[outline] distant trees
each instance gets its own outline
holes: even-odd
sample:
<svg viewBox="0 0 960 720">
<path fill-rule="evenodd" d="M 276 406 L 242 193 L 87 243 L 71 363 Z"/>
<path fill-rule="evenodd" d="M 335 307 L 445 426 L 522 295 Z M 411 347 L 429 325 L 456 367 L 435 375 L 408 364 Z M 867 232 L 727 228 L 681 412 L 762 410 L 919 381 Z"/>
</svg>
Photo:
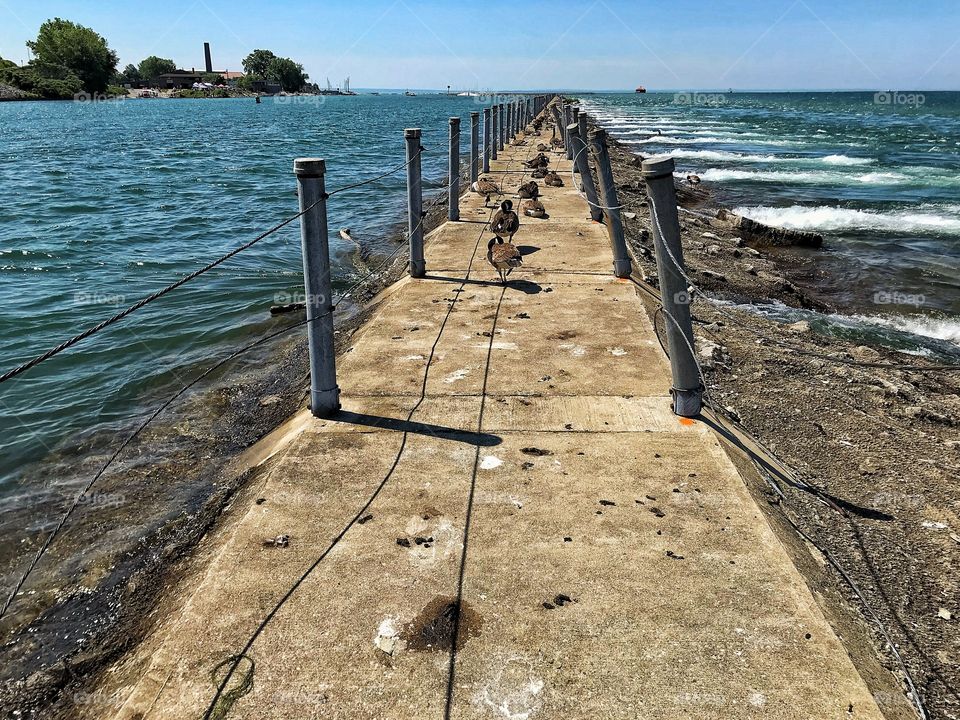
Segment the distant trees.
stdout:
<svg viewBox="0 0 960 720">
<path fill-rule="evenodd" d="M 155 82 L 160 75 L 171 73 L 177 70 L 176 63 L 170 59 L 161 58 L 157 56 L 149 56 L 140 63 L 137 69 L 141 80 L 148 82 Z"/>
<path fill-rule="evenodd" d="M 91 93 L 103 93 L 116 72 L 118 57 L 109 47 L 105 39 L 93 30 L 70 21 L 54 18 L 43 23 L 40 27 L 37 39 L 26 43 L 36 58 L 30 65 L 40 77 L 63 81 L 72 86 L 75 78 L 81 89 Z"/>
<path fill-rule="evenodd" d="M 302 64 L 297 63 L 290 59 L 276 56 L 273 52 L 268 50 L 256 49 L 243 60 L 242 64 L 247 75 L 240 87 L 250 89 L 256 79 L 277 82 L 285 92 L 296 92 L 302 89 L 307 82 L 308 76 L 304 71 Z"/>
<path fill-rule="evenodd" d="M 143 79 L 138 67 L 132 64 L 128 64 L 118 76 L 117 79 L 120 84 L 130 83 L 131 84 L 139 82 Z"/>
</svg>

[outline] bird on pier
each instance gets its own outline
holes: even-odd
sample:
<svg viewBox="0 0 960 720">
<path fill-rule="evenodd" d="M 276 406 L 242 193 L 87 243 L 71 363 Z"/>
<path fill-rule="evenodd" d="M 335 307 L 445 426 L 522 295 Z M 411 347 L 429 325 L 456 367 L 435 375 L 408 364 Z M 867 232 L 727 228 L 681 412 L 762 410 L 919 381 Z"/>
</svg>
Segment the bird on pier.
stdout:
<svg viewBox="0 0 960 720">
<path fill-rule="evenodd" d="M 520 209 L 524 216 L 539 218 L 543 218 L 546 214 L 544 205 L 539 200 L 533 199 L 528 199 L 521 202 Z"/>
<path fill-rule="evenodd" d="M 522 258 L 518 248 L 510 242 L 504 242 L 502 238 L 498 236 L 488 241 L 487 259 L 490 264 L 496 269 L 502 283 L 506 286 L 506 277 L 511 273 L 514 268 L 522 266 Z"/>
<path fill-rule="evenodd" d="M 546 177 L 549 173 L 548 168 L 537 168 L 531 172 L 531 177 L 535 179 L 542 179 Z"/>
<path fill-rule="evenodd" d="M 513 204 L 511 200 L 506 200 L 501 203 L 500 208 L 494 215 L 489 224 L 491 230 L 499 239 L 503 236 L 508 236 L 511 243 L 514 235 L 519 228 L 519 217 L 513 209 Z"/>
<path fill-rule="evenodd" d="M 542 153 L 550 150 L 550 146 L 542 142 L 538 144 L 536 148 L 538 152 Z"/>
<path fill-rule="evenodd" d="M 549 158 L 542 152 L 541 152 L 532 159 L 523 164 L 528 168 L 548 167 L 550 163 Z"/>
<path fill-rule="evenodd" d="M 476 193 L 485 196 L 485 202 L 484 207 L 488 207 L 492 195 L 501 195 L 503 194 L 498 185 L 493 181 L 487 178 L 481 178 L 474 182 L 471 189 Z"/>
<path fill-rule="evenodd" d="M 557 187 L 562 187 L 564 184 L 562 178 L 555 172 L 551 171 L 545 175 L 543 179 L 545 184 L 550 186 Z"/>
<path fill-rule="evenodd" d="M 690 174 L 686 176 L 686 180 L 689 184 L 696 185 L 701 184 L 701 179 L 698 175 L 694 174 Z"/>
<path fill-rule="evenodd" d="M 339 232 L 339 236 L 343 239 L 350 242 L 356 242 L 356 240 L 352 237 L 351 233 L 350 228 L 342 228 Z"/>
<path fill-rule="evenodd" d="M 523 184 L 518 188 L 517 193 L 519 197 L 524 199 L 529 198 L 536 199 L 539 195 L 539 187 L 537 182 L 532 180 Z"/>
</svg>

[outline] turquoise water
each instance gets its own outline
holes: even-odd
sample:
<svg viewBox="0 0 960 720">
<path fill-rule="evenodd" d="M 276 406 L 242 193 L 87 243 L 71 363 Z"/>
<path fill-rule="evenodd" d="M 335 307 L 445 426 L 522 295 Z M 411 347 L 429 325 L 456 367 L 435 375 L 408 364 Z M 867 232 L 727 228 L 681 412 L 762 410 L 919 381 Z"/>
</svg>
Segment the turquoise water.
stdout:
<svg viewBox="0 0 960 720">
<path fill-rule="evenodd" d="M 842 334 L 857 326 L 873 329 L 877 335 L 892 335 L 898 348 L 921 353 L 960 353 L 960 92 L 922 93 L 666 93 L 583 96 L 584 105 L 612 135 L 643 155 L 670 154 L 675 158 L 679 177 L 697 173 L 722 203 L 764 223 L 818 232 L 826 237 L 826 248 L 813 254 L 819 291 L 844 311 L 833 320 Z"/>
<path fill-rule="evenodd" d="M 97 103 L 0 103 L 0 180 L 5 190 L 0 217 L 0 368 L 7 370 L 211 260 L 298 211 L 292 160 L 302 156 L 326 157 L 328 190 L 374 176 L 404 162 L 403 128 L 423 127 L 425 191 L 445 186 L 449 116 L 463 117 L 462 152 L 467 153 L 469 112 L 480 108 L 472 98 L 360 96 L 320 98 L 267 98 L 259 106 L 252 100 L 131 100 Z M 122 428 L 141 408 L 141 400 L 182 384 L 194 363 L 225 355 L 240 343 L 290 321 L 269 317 L 269 305 L 303 289 L 298 225 L 294 224 L 115 326 L 0 387 L 0 484 L 12 482 L 19 468 L 92 427 Z M 348 286 L 360 273 L 347 257 L 352 248 L 336 232 L 343 226 L 374 252 L 392 252 L 396 245 L 386 238 L 406 216 L 405 171 L 376 183 L 334 196 L 328 206 L 336 290 Z"/>
</svg>

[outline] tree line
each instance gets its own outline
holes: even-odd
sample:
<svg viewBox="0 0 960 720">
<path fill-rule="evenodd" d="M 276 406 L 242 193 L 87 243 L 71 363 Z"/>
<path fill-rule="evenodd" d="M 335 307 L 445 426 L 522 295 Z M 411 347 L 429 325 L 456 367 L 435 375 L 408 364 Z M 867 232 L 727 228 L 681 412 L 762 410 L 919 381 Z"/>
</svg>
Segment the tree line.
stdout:
<svg viewBox="0 0 960 720">
<path fill-rule="evenodd" d="M 122 85 L 140 83 L 156 85 L 160 76 L 178 70 L 172 59 L 149 56 L 137 65 L 129 64 L 120 72 L 116 71 L 120 59 L 103 37 L 91 29 L 67 20 L 55 18 L 41 24 L 36 40 L 25 43 L 34 56 L 27 65 L 19 66 L 14 62 L 0 58 L 0 83 L 15 87 L 26 97 L 53 99 L 69 99 L 81 93 L 96 94 L 124 94 Z M 277 56 L 272 51 L 256 49 L 243 60 L 245 76 L 237 82 L 242 89 L 253 89 L 255 81 L 275 82 L 286 92 L 300 91 L 307 85 L 308 77 L 302 65 L 290 59 Z M 223 83 L 223 77 L 214 74 L 203 74 L 203 81 L 215 84 Z"/>
</svg>

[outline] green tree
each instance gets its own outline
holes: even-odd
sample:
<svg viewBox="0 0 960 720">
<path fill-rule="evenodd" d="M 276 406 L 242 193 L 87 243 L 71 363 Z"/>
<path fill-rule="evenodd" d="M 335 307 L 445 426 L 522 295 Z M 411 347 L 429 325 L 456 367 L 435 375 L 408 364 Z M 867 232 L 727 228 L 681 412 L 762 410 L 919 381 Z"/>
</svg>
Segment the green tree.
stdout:
<svg viewBox="0 0 960 720">
<path fill-rule="evenodd" d="M 202 82 L 209 83 L 215 85 L 222 85 L 226 83 L 223 76 L 218 73 L 203 73 L 202 78 Z"/>
<path fill-rule="evenodd" d="M 149 56 L 140 63 L 138 69 L 141 79 L 150 82 L 155 81 L 160 75 L 176 71 L 177 67 L 173 60 L 161 58 L 156 56 Z"/>
<path fill-rule="evenodd" d="M 247 74 L 262 78 L 267 78 L 268 67 L 273 60 L 278 58 L 273 52 L 266 50 L 256 49 L 242 61 L 243 69 Z"/>
<path fill-rule="evenodd" d="M 297 92 L 305 85 L 308 77 L 304 72 L 303 66 L 287 58 L 275 58 L 268 64 L 266 76 L 270 79 L 278 82 L 283 90 L 287 92 Z"/>
<path fill-rule="evenodd" d="M 43 66 L 59 66 L 67 69 L 80 80 L 81 87 L 88 92 L 103 92 L 114 75 L 118 61 L 116 53 L 109 48 L 105 39 L 90 28 L 58 18 L 44 22 L 40 27 L 37 39 L 26 43 L 35 56 L 37 64 Z"/>
<path fill-rule="evenodd" d="M 142 77 L 138 68 L 138 67 L 132 64 L 128 64 L 118 78 L 119 84 L 128 83 L 133 83 L 141 81 Z"/>
</svg>

